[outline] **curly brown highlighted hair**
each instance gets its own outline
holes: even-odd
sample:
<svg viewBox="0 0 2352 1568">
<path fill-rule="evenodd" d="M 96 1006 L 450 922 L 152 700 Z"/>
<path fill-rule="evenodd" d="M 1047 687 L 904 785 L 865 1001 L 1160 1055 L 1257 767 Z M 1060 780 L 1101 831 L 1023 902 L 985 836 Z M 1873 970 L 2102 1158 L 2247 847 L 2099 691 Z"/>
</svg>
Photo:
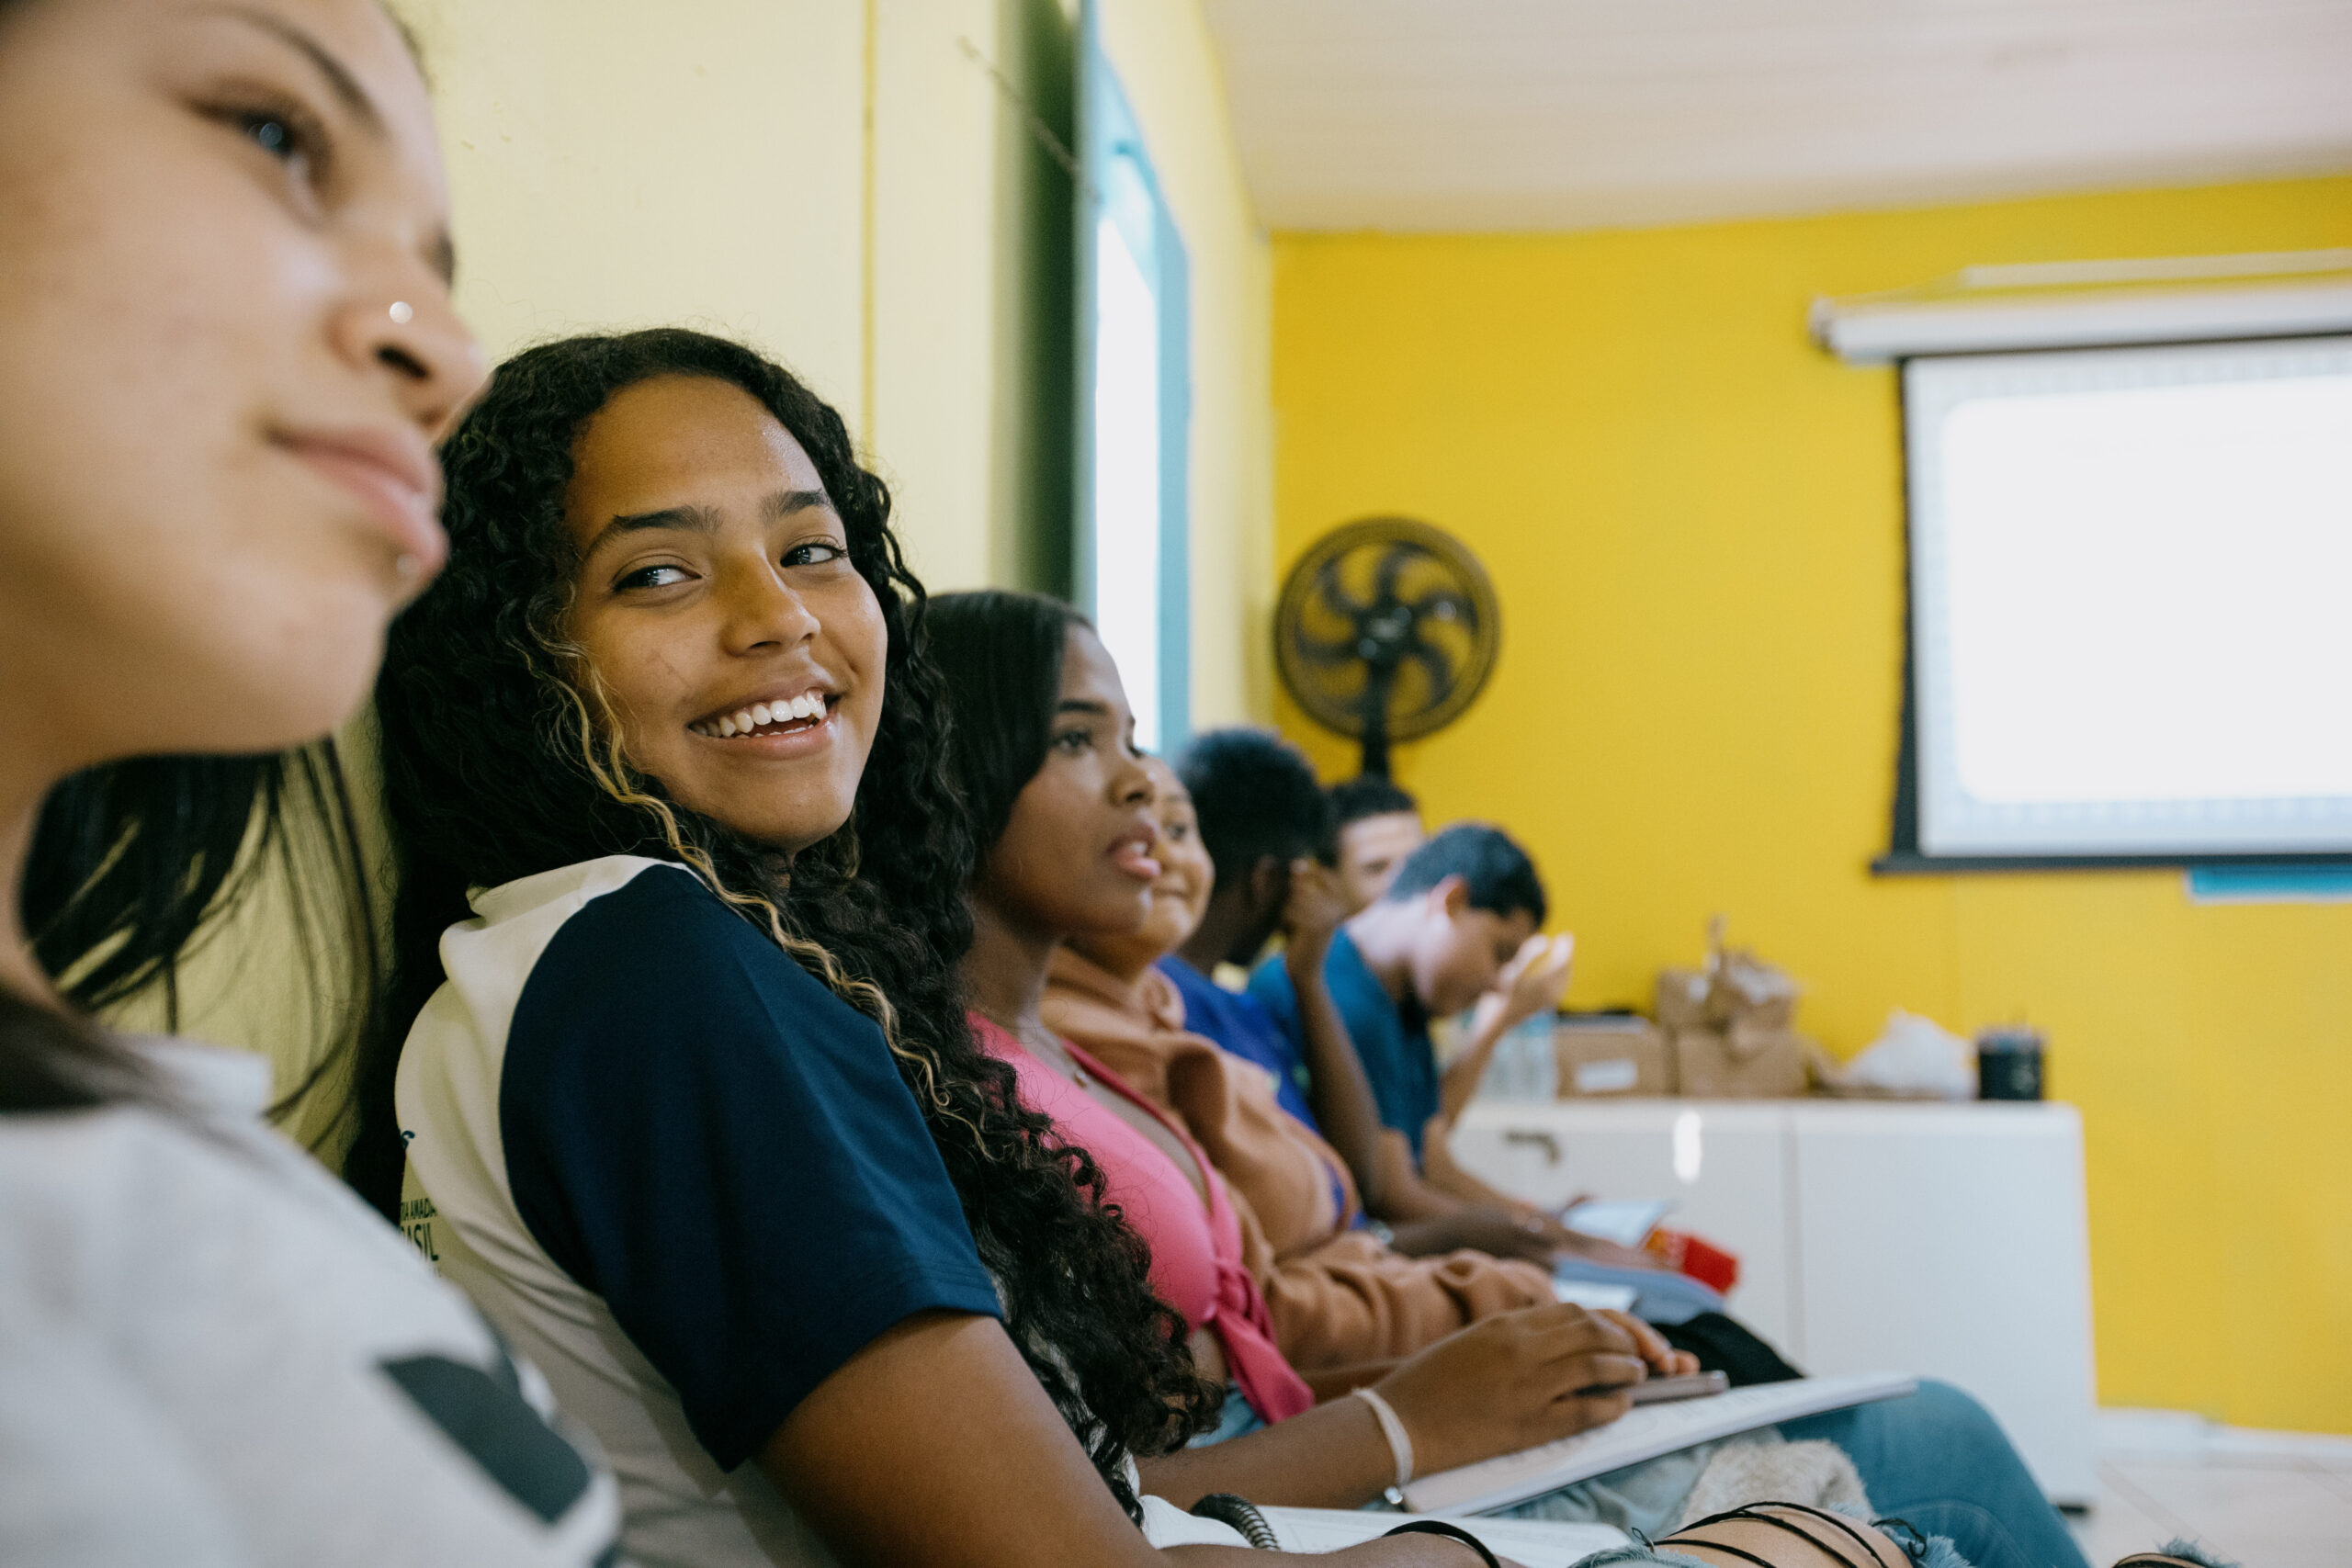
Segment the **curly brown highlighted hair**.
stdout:
<svg viewBox="0 0 2352 1568">
<path fill-rule="evenodd" d="M 1123 1472 L 1125 1454 L 1165 1452 L 1198 1430 L 1216 1405 L 1187 1355 L 1185 1325 L 1151 1294 L 1145 1245 L 1103 1202 L 1102 1173 L 1086 1154 L 1049 1139 L 1050 1122 L 1018 1105 L 1012 1069 L 979 1052 L 969 1034 L 957 964 L 973 938 L 963 894 L 979 850 L 968 811 L 948 775 L 946 688 L 925 649 L 926 597 L 891 534 L 887 487 L 859 465 L 842 420 L 788 372 L 743 345 L 687 330 L 571 337 L 526 351 L 504 364 L 445 448 L 451 559 L 441 578 L 393 626 L 378 696 L 397 870 L 393 977 L 366 1077 L 360 1140 L 348 1168 L 353 1183 L 383 1208 L 397 1202 L 401 1153 L 390 1100 L 399 1040 L 442 976 L 436 942 L 447 925 L 469 917 L 464 891 L 614 853 L 680 860 L 828 987 L 880 1023 L 954 1182 L 983 1261 L 998 1282 L 1012 1338 L 1131 1517 L 1138 1506 Z M 778 872 L 775 853 L 671 799 L 659 781 L 632 768 L 564 631 L 580 561 L 563 514 L 577 434 L 625 387 L 662 376 L 707 377 L 740 387 L 764 406 L 809 454 L 845 526 L 852 563 L 876 594 L 887 627 L 886 703 L 849 823 Z"/>
</svg>

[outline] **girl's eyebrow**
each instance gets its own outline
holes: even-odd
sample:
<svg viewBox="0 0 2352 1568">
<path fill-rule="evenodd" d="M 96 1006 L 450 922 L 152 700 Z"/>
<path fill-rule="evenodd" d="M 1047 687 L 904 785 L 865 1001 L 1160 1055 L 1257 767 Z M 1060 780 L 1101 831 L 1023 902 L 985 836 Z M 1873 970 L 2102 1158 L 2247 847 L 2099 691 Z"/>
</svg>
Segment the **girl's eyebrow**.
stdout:
<svg viewBox="0 0 2352 1568">
<path fill-rule="evenodd" d="M 1101 701 L 1083 699 L 1065 699 L 1057 702 L 1056 714 L 1080 713 L 1095 716 L 1108 717 L 1110 712 L 1109 704 Z"/>
<path fill-rule="evenodd" d="M 831 499 L 823 490 L 783 491 L 770 497 L 764 504 L 763 510 L 771 520 L 779 520 L 805 510 L 819 509 L 830 512 L 833 510 Z"/>
<path fill-rule="evenodd" d="M 306 57 L 327 82 L 337 98 L 371 134 L 380 137 L 385 133 L 385 122 L 379 108 L 355 75 L 332 51 L 299 26 L 262 8 L 243 6 L 223 5 L 202 6 L 204 11 L 230 19 L 241 20 L 267 33 Z"/>
<path fill-rule="evenodd" d="M 386 123 L 379 107 L 355 74 L 325 46 L 299 26 L 268 11 L 248 6 L 219 5 L 201 7 L 201 13 L 244 23 L 264 32 L 302 55 L 326 82 L 335 96 L 370 137 L 381 141 L 387 135 Z M 426 260 L 446 285 L 454 282 L 456 260 L 453 240 L 445 229 L 435 233 L 425 243 Z"/>
<path fill-rule="evenodd" d="M 688 504 L 636 513 L 616 514 L 593 536 L 582 556 L 592 556 L 612 538 L 647 530 L 679 530 L 715 535 L 724 527 L 723 514 L 718 507 Z M 762 510 L 772 520 L 780 520 L 810 509 L 832 510 L 830 499 L 821 490 L 776 491 L 763 502 Z"/>
<path fill-rule="evenodd" d="M 583 555 L 592 556 L 612 538 L 633 533 L 652 530 L 682 530 L 715 535 L 721 527 L 721 517 L 715 508 L 688 505 L 613 516 L 590 542 Z"/>
</svg>

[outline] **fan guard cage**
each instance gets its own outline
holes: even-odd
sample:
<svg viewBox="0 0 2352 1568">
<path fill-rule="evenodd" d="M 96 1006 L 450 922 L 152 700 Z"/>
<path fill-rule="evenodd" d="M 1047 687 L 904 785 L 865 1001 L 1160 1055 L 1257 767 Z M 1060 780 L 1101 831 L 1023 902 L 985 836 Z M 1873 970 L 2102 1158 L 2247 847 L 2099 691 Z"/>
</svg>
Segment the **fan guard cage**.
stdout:
<svg viewBox="0 0 2352 1568">
<path fill-rule="evenodd" d="M 1453 536 L 1428 524 L 1402 517 L 1374 517 L 1342 525 L 1322 538 L 1296 563 L 1284 583 L 1275 617 L 1278 673 L 1294 699 L 1318 723 L 1350 739 L 1365 739 L 1374 658 L 1383 651 L 1374 617 L 1385 616 L 1396 661 L 1380 739 L 1410 741 L 1450 723 L 1476 699 L 1493 669 L 1499 644 L 1499 611 L 1492 583 L 1477 559 Z"/>
</svg>

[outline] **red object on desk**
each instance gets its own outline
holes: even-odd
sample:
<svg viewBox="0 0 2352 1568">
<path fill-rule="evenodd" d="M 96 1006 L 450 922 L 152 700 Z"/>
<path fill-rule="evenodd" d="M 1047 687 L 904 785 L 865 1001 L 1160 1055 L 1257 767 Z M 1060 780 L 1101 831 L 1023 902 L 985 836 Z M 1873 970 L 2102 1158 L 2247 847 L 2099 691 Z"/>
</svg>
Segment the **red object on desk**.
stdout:
<svg viewBox="0 0 2352 1568">
<path fill-rule="evenodd" d="M 1738 1281 L 1740 1267 L 1738 1257 L 1691 1233 L 1662 1228 L 1654 1229 L 1644 1243 L 1644 1249 L 1659 1258 L 1668 1268 L 1696 1280 L 1722 1294 L 1728 1294 Z"/>
</svg>

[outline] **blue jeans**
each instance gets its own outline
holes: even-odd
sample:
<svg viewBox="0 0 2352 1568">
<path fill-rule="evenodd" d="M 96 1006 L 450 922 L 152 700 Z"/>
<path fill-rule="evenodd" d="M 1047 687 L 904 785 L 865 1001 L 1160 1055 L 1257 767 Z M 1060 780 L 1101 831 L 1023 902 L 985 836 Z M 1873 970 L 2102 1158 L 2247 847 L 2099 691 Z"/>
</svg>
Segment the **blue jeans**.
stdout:
<svg viewBox="0 0 2352 1568">
<path fill-rule="evenodd" d="M 1916 1394 L 1781 1423 L 1778 1428 L 1786 1438 L 1831 1440 L 1852 1459 L 1877 1515 L 1906 1520 L 1924 1535 L 1949 1537 L 1973 1568 L 2088 1568 L 2085 1558 L 1993 1417 L 1969 1395 L 1950 1385 L 1923 1379 Z"/>
</svg>

